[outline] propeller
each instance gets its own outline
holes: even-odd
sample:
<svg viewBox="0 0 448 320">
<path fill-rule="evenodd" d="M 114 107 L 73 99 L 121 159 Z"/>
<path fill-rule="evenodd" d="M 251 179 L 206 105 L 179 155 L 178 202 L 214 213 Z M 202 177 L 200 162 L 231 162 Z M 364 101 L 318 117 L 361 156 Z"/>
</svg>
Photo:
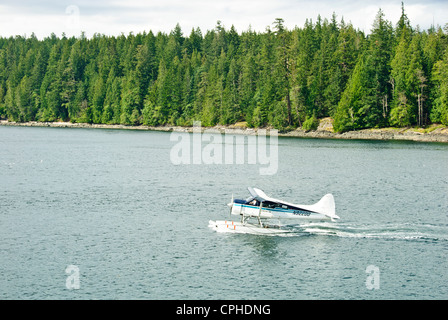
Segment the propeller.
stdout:
<svg viewBox="0 0 448 320">
<path fill-rule="evenodd" d="M 234 201 L 233 192 L 232 195 L 231 201 L 228 205 L 230 208 L 230 216 L 232 213 L 233 205 Z"/>
</svg>

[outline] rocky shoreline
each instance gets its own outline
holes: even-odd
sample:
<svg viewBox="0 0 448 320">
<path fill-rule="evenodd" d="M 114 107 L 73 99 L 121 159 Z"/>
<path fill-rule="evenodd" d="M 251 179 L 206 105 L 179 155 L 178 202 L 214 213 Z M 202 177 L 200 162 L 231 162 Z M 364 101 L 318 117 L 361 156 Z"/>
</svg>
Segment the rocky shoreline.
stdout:
<svg viewBox="0 0 448 320">
<path fill-rule="evenodd" d="M 428 142 L 435 142 L 448 143 L 448 127 L 440 126 L 434 126 L 426 129 L 416 128 L 394 128 L 366 129 L 341 133 L 335 133 L 330 122 L 322 121 L 317 130 L 307 131 L 299 128 L 285 133 L 278 133 L 278 136 L 289 137 L 311 138 L 365 140 L 402 140 Z M 69 128 L 90 128 L 111 129 L 134 130 L 164 131 L 167 132 L 192 132 L 194 127 L 166 126 L 160 126 L 154 127 L 141 125 L 137 126 L 80 123 L 62 122 L 38 122 L 34 121 L 21 123 L 19 122 L 10 122 L 6 120 L 1 120 L 0 125 L 9 126 L 42 127 Z M 255 135 L 259 132 L 257 128 L 248 128 L 243 125 L 236 124 L 227 126 L 201 127 L 201 131 L 212 129 L 217 132 L 224 133 Z M 269 128 L 266 133 L 269 134 Z"/>
</svg>

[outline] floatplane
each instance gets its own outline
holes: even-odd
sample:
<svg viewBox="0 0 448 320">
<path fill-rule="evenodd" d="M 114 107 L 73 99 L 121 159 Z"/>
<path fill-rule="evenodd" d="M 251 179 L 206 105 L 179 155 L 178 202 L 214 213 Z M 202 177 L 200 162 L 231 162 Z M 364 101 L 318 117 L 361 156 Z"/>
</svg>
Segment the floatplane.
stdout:
<svg viewBox="0 0 448 320">
<path fill-rule="evenodd" d="M 234 199 L 232 194 L 232 200 L 228 205 L 230 208 L 230 214 L 242 217 L 240 221 L 226 221 L 228 220 L 209 221 L 209 227 L 219 232 L 254 233 L 260 234 L 283 233 L 291 232 L 290 225 L 269 224 L 269 221 L 278 221 L 287 220 L 294 223 L 302 223 L 326 221 L 335 221 L 340 218 L 335 214 L 335 204 L 333 194 L 327 194 L 322 197 L 320 201 L 312 205 L 302 205 L 294 204 L 267 196 L 263 191 L 257 188 L 248 187 L 250 197 L 246 199 Z M 256 219 L 255 223 L 250 221 Z"/>
</svg>

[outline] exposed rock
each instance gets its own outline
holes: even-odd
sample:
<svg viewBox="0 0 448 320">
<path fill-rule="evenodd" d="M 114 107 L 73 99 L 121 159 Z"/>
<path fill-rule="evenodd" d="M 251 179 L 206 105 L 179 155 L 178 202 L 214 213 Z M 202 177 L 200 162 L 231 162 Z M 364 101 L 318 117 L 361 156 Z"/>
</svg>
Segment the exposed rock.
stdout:
<svg viewBox="0 0 448 320">
<path fill-rule="evenodd" d="M 284 133 L 279 133 L 277 136 L 336 139 L 351 139 L 374 140 L 407 140 L 429 142 L 439 142 L 448 143 L 448 127 L 433 125 L 425 129 L 419 128 L 394 128 L 366 129 L 341 133 L 337 133 L 333 132 L 332 118 L 325 118 L 320 121 L 319 127 L 314 131 L 306 131 L 300 128 Z M 63 122 L 38 122 L 34 121 L 25 123 L 9 122 L 5 120 L 1 120 L 0 125 L 16 126 L 47 127 L 82 128 L 122 129 L 133 130 L 147 130 L 171 132 L 171 131 L 182 132 L 193 132 L 193 127 L 167 126 L 161 126 L 153 127 L 140 125 L 138 126 L 113 125 Z M 257 134 L 259 129 L 253 128 L 247 128 L 247 123 L 242 122 L 228 126 L 216 126 L 211 128 L 201 127 L 201 131 L 212 129 L 217 132 L 224 133 L 244 134 L 251 135 Z M 272 128 L 263 128 L 267 130 L 268 136 Z"/>
</svg>

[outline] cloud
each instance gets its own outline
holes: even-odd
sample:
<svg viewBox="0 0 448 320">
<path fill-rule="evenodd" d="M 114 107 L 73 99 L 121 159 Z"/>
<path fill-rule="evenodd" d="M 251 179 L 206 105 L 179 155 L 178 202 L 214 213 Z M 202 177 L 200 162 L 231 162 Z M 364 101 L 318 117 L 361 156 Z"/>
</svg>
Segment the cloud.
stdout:
<svg viewBox="0 0 448 320">
<path fill-rule="evenodd" d="M 271 26 L 276 17 L 284 18 L 287 28 L 302 27 L 307 19 L 315 21 L 319 13 L 324 18 L 331 19 L 332 13 L 336 13 L 339 22 L 343 16 L 345 23 L 351 22 L 357 28 L 369 33 L 379 7 L 383 9 L 387 19 L 395 25 L 401 14 L 401 0 L 341 0 L 337 1 L 323 0 L 248 0 L 244 1 L 232 0 L 192 0 L 188 1 L 178 0 L 151 1 L 129 0 L 125 1 L 87 0 L 44 0 L 40 1 L 28 0 L 2 0 L 0 7 L 0 36 L 29 35 L 34 32 L 40 38 L 48 36 L 53 32 L 59 36 L 64 32 L 69 36 L 73 35 L 77 36 L 84 30 L 89 37 L 96 33 L 112 35 L 126 34 L 130 32 L 135 33 L 152 30 L 155 34 L 159 31 L 169 33 L 178 22 L 187 36 L 193 28 L 200 27 L 203 32 L 216 26 L 217 19 L 228 29 L 232 24 L 240 32 L 251 28 L 257 31 L 264 31 L 267 26 Z M 443 14 L 448 12 L 448 2 L 440 0 L 423 1 L 409 0 L 405 2 L 405 10 L 413 26 L 420 25 L 421 29 L 428 29 L 433 22 L 443 26 L 447 21 Z"/>
</svg>

